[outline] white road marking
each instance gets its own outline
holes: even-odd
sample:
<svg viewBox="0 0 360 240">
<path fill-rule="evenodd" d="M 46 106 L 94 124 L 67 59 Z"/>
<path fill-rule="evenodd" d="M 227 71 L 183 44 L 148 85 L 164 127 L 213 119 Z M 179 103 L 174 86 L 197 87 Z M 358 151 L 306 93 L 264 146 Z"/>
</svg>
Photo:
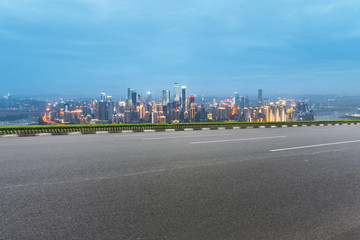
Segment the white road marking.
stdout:
<svg viewBox="0 0 360 240">
<path fill-rule="evenodd" d="M 307 129 L 310 131 L 322 131 L 337 130 L 346 130 L 351 129 L 353 128 L 345 127 L 336 128 L 334 127 L 330 127 L 328 128 L 314 129 Z"/>
<path fill-rule="evenodd" d="M 193 134 L 190 136 L 181 136 L 165 137 L 159 137 L 147 138 L 143 138 L 143 140 L 154 140 L 169 139 L 186 138 L 192 138 L 201 137 L 205 137 L 222 136 L 228 136 L 232 134 L 225 134 L 209 135 L 197 135 Z"/>
<path fill-rule="evenodd" d="M 323 154 L 321 153 L 335 152 L 343 151 L 346 149 L 333 149 L 335 150 L 330 150 L 320 151 L 308 154 L 310 155 Z"/>
<path fill-rule="evenodd" d="M 227 142 L 244 141 L 258 140 L 267 139 L 284 138 L 287 136 L 275 136 L 273 137 L 264 137 L 250 138 L 234 139 L 215 140 L 211 141 L 194 142 L 190 142 L 190 144 L 199 144 L 214 143 Z"/>
<path fill-rule="evenodd" d="M 304 146 L 294 147 L 289 148 L 277 149 L 269 150 L 272 152 L 286 151 L 293 150 L 301 149 L 312 148 L 325 146 L 338 145 L 342 144 L 355 143 L 360 142 L 360 140 L 355 140 L 351 141 L 337 142 L 330 143 L 320 144 Z"/>
</svg>

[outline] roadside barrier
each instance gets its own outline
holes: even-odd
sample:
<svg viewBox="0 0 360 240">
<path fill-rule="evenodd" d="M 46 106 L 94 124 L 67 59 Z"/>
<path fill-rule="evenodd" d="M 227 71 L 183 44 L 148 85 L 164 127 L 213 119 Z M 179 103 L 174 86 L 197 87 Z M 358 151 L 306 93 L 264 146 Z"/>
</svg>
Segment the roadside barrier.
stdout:
<svg viewBox="0 0 360 240">
<path fill-rule="evenodd" d="M 13 137 L 45 136 L 56 135 L 71 135 L 94 134 L 124 133 L 145 132 L 183 131 L 196 130 L 217 130 L 238 129 L 261 128 L 274 128 L 297 127 L 329 126 L 352 125 L 359 125 L 360 121 L 352 120 L 344 120 L 340 121 L 312 121 L 290 122 L 214 122 L 192 123 L 160 124 L 113 124 L 91 125 L 41 125 L 19 126 L 0 126 L 0 137 L 6 138 Z"/>
</svg>

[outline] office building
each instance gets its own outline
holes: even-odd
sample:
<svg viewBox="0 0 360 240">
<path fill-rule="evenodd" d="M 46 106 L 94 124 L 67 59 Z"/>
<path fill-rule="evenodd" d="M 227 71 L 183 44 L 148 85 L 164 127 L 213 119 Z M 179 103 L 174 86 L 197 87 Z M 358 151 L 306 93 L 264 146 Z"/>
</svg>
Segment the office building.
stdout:
<svg viewBox="0 0 360 240">
<path fill-rule="evenodd" d="M 174 102 L 177 104 L 181 103 L 180 102 L 180 98 L 179 87 L 179 83 L 174 83 Z"/>
</svg>

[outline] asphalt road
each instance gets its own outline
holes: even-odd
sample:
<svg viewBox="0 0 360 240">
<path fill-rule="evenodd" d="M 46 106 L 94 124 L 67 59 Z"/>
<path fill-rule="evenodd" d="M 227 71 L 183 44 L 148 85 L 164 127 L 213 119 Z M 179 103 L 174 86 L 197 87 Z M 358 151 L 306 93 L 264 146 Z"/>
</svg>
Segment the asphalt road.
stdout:
<svg viewBox="0 0 360 240">
<path fill-rule="evenodd" d="M 330 126 L 316 127 L 176 132 L 36 137 L 0 139 L 0 239 L 215 239 L 360 239 L 360 126 Z"/>
</svg>

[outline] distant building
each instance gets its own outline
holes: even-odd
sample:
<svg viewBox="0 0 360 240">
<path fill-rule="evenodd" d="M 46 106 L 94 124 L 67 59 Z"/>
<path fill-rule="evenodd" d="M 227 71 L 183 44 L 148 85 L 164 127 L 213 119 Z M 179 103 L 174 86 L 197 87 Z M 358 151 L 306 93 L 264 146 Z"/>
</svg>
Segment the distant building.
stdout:
<svg viewBox="0 0 360 240">
<path fill-rule="evenodd" d="M 189 98 L 189 104 L 191 107 L 191 103 L 195 103 L 195 95 L 190 95 Z"/>
<path fill-rule="evenodd" d="M 175 101 L 177 105 L 178 104 L 180 103 L 180 98 L 179 87 L 179 83 L 175 82 L 177 83 L 174 83 L 174 103 Z"/>
<path fill-rule="evenodd" d="M 262 105 L 263 101 L 263 90 L 262 89 L 258 89 L 258 101 L 259 105 Z"/>
<path fill-rule="evenodd" d="M 181 105 L 182 111 L 185 111 L 186 109 L 185 110 L 186 106 L 186 86 L 182 86 L 181 93 Z"/>
<path fill-rule="evenodd" d="M 233 101 L 235 107 L 240 107 L 240 97 L 238 92 L 235 92 L 234 96 L 235 94 Z"/>
<path fill-rule="evenodd" d="M 130 88 L 128 88 L 128 95 L 127 97 L 128 107 L 131 108 L 133 107 L 133 95 L 134 89 Z"/>
<path fill-rule="evenodd" d="M 167 106 L 170 102 L 170 90 L 163 90 L 162 93 L 162 104 L 163 106 Z"/>
</svg>

